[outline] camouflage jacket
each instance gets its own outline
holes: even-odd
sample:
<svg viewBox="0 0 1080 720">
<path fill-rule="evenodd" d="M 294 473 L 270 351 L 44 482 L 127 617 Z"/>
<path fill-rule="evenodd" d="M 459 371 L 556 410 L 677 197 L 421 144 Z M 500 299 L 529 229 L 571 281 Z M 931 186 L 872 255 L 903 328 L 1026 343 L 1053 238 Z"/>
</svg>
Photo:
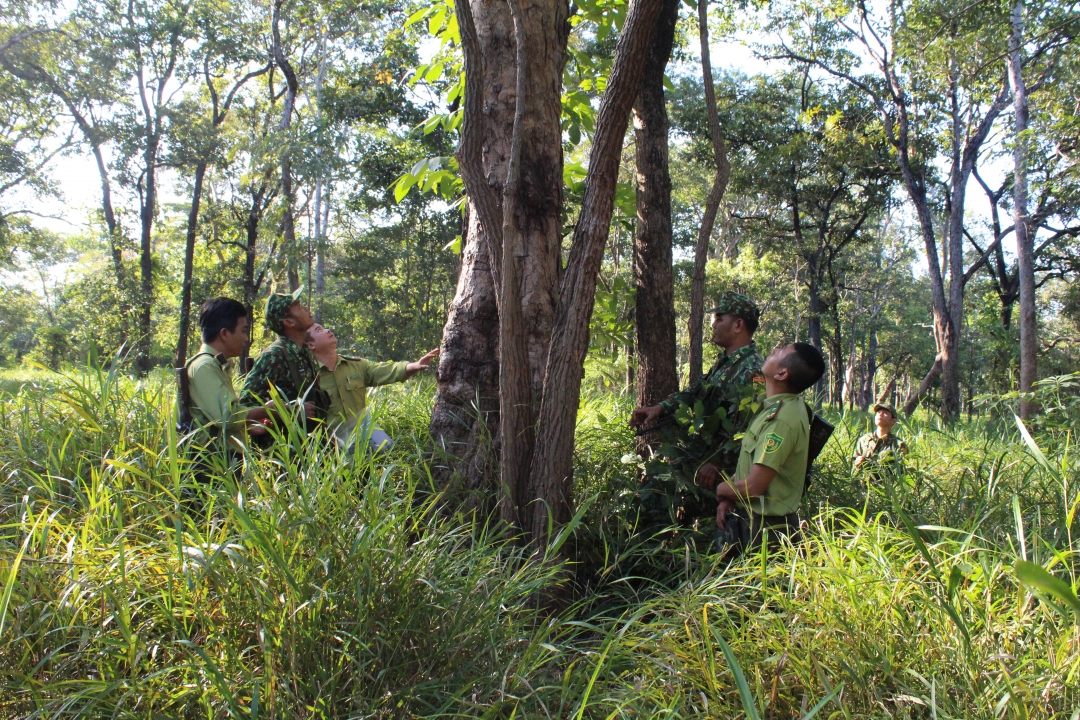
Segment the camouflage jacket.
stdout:
<svg viewBox="0 0 1080 720">
<path fill-rule="evenodd" d="M 764 401 L 764 382 L 760 376 L 762 362 L 756 344 L 752 343 L 728 355 L 720 357 L 706 375 L 689 387 L 660 403 L 664 410 L 660 420 L 659 447 L 646 464 L 646 478 L 639 489 L 639 497 L 652 521 L 685 523 L 710 515 L 716 505 L 709 493 L 696 487 L 695 478 L 698 469 L 706 462 L 714 463 L 729 475 L 734 472 L 739 455 L 741 437 Z"/>
<path fill-rule="evenodd" d="M 269 401 L 271 383 L 285 400 L 290 401 L 303 397 L 322 405 L 311 390 L 318 376 L 318 363 L 307 346 L 300 346 L 287 337 L 280 336 L 257 357 L 251 370 L 245 377 L 240 394 L 242 404 L 249 407 L 263 404 Z"/>
<path fill-rule="evenodd" d="M 751 343 L 729 354 L 721 355 L 705 375 L 689 387 L 673 395 L 660 403 L 664 411 L 661 419 L 677 412 L 682 405 L 692 409 L 699 400 L 702 404 L 704 414 L 710 415 L 716 412 L 719 407 L 726 406 L 729 412 L 738 409 L 738 404 L 742 397 L 742 390 L 751 385 L 753 378 L 761 375 L 762 360 L 755 342 Z M 747 422 L 742 425 L 744 430 L 750 418 L 746 418 Z"/>
<path fill-rule="evenodd" d="M 894 434 L 890 434 L 885 438 L 878 438 L 875 432 L 861 436 L 857 442 L 854 457 L 862 457 L 867 461 L 882 463 L 896 462 L 907 449 L 907 445 Z"/>
</svg>

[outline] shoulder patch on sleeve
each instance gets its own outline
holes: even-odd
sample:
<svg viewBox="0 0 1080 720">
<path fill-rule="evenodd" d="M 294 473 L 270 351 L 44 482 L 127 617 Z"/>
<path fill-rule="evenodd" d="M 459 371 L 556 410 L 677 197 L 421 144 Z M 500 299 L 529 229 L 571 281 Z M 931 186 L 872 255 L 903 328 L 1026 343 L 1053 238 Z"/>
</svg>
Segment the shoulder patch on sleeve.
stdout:
<svg viewBox="0 0 1080 720">
<path fill-rule="evenodd" d="M 766 453 L 772 453 L 778 450 L 781 446 L 784 440 L 780 435 L 770 432 L 765 436 L 764 451 Z"/>
</svg>

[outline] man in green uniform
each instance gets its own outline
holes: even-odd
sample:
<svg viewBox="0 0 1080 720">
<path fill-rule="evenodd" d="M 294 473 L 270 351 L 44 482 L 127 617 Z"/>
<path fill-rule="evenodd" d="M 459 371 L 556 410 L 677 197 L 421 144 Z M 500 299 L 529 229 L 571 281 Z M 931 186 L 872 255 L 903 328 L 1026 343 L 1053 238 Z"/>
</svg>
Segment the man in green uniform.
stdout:
<svg viewBox="0 0 1080 720">
<path fill-rule="evenodd" d="M 210 441 L 209 446 L 220 448 L 222 439 L 230 454 L 242 454 L 246 448 L 249 435 L 265 435 L 267 414 L 264 407 L 243 407 L 232 384 L 232 359 L 240 355 L 248 342 L 249 332 L 246 308 L 236 300 L 220 297 L 205 302 L 201 307 L 199 320 L 203 342 L 201 349 L 186 362 L 189 401 L 188 406 L 192 419 Z"/>
<path fill-rule="evenodd" d="M 864 463 L 875 466 L 896 462 L 902 454 L 907 452 L 907 446 L 891 431 L 898 421 L 896 410 L 891 404 L 879 403 L 874 407 L 876 432 L 865 434 L 857 441 L 854 457 L 854 467 L 858 467 Z"/>
<path fill-rule="evenodd" d="M 715 466 L 707 472 L 717 475 L 716 493 L 717 505 L 716 515 L 718 548 L 731 557 L 760 542 L 763 534 L 770 545 L 776 545 L 781 535 L 796 536 L 799 525 L 798 510 L 804 489 L 808 462 L 810 413 L 800 394 L 819 380 L 825 369 L 824 358 L 818 349 L 808 343 L 795 343 L 773 351 L 765 361 L 762 368 L 766 387 L 765 405 L 751 422 L 743 438 L 735 475 L 730 479 L 719 477 Z"/>
<path fill-rule="evenodd" d="M 305 334 L 315 321 L 308 308 L 298 302 L 303 290 L 302 286 L 290 294 L 273 293 L 267 299 L 264 317 L 268 328 L 278 334 L 278 338 L 256 358 L 251 371 L 246 375 L 240 394 L 242 403 L 252 405 L 270 401 L 270 385 L 276 388 L 283 401 L 303 403 L 306 417 L 324 417 L 329 405 L 328 398 L 317 387 L 318 364 L 305 343 Z"/>
<path fill-rule="evenodd" d="M 635 408 L 630 420 L 631 427 L 658 428 L 660 446 L 646 464 L 646 477 L 637 490 L 643 518 L 649 525 L 678 523 L 691 525 L 713 516 L 715 509 L 713 498 L 715 482 L 699 476 L 698 470 L 710 462 L 729 473 L 734 471 L 740 443 L 734 437 L 744 430 L 756 411 L 764 387 L 753 382 L 760 374 L 762 361 L 752 336 L 758 327 L 760 312 L 756 304 L 744 294 L 730 291 L 724 293 L 712 310 L 712 342 L 723 350 L 707 374 L 686 389 L 653 406 Z"/>
<path fill-rule="evenodd" d="M 385 433 L 364 423 L 370 416 L 366 410 L 367 388 L 403 381 L 430 367 L 432 360 L 438 355 L 438 350 L 431 351 L 415 362 L 389 362 L 377 363 L 359 358 L 338 355 L 336 334 L 316 323 L 306 332 L 306 345 L 320 366 L 318 380 L 320 389 L 326 393 L 329 399 L 327 422 L 340 446 L 352 452 L 358 426 L 363 435 L 369 438 L 374 450 L 385 449 L 386 443 L 393 444 Z"/>
</svg>

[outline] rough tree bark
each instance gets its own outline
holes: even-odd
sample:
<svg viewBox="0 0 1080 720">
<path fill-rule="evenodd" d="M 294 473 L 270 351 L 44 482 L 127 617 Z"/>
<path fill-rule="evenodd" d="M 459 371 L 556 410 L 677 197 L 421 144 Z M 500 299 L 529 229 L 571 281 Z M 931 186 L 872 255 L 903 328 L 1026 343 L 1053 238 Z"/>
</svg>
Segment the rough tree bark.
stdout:
<svg viewBox="0 0 1080 720">
<path fill-rule="evenodd" d="M 559 528 L 571 519 L 572 510 L 572 462 L 575 424 L 598 273 L 610 229 L 620 157 L 631 108 L 640 87 L 645 58 L 650 46 L 656 18 L 663 4 L 661 0 L 632 0 L 617 44 L 610 79 L 599 108 L 581 209 L 560 290 L 547 360 L 538 427 L 543 429 L 538 435 L 530 472 L 529 497 L 535 499 L 525 520 L 525 529 L 535 546 L 544 547 L 549 539 L 549 528 Z"/>
<path fill-rule="evenodd" d="M 512 15 L 506 0 L 459 0 L 455 3 L 465 56 L 466 88 L 459 163 L 469 196 L 461 269 L 455 297 L 450 306 L 439 359 L 438 388 L 431 424 L 432 437 L 443 455 L 434 473 L 439 484 L 452 483 L 473 494 L 479 505 L 489 504 L 496 492 L 494 467 L 498 464 L 499 411 L 498 406 L 497 292 L 502 276 L 502 192 L 510 156 L 516 102 L 517 68 Z M 522 0 L 526 81 L 525 110 L 521 126 L 521 176 L 517 193 L 516 228 L 519 235 L 515 257 L 528 362 L 529 402 L 535 409 L 541 390 L 559 278 L 562 196 L 561 97 L 570 7 L 564 2 L 541 3 L 536 0 Z"/>
<path fill-rule="evenodd" d="M 716 170 L 712 187 L 708 196 L 697 240 L 692 280 L 689 325 L 690 353 L 689 360 L 689 382 L 693 383 L 702 376 L 705 271 L 710 239 L 718 210 L 727 186 L 730 174 L 730 165 L 727 155 L 726 144 L 719 120 L 711 65 L 707 19 L 707 0 L 701 0 L 698 4 L 698 18 L 705 99 Z"/>
<path fill-rule="evenodd" d="M 535 412 L 530 377 L 518 272 L 518 260 L 521 248 L 518 218 L 523 131 L 528 93 L 528 60 L 521 0 L 507 0 L 513 20 L 515 57 L 515 106 L 506 179 L 502 191 L 502 230 L 501 285 L 498 292 L 499 326 L 500 472 L 504 493 L 500 503 L 500 515 L 509 526 L 519 527 L 519 513 L 527 500 L 526 495 L 529 463 L 533 449 Z"/>
<path fill-rule="evenodd" d="M 1013 189 L 1014 223 L 1017 246 L 1020 317 L 1020 393 L 1030 393 L 1037 378 L 1038 349 L 1035 292 L 1033 233 L 1028 216 L 1027 163 L 1027 134 L 1029 114 L 1027 90 L 1023 74 L 1022 50 L 1024 25 L 1023 14 L 1023 0 L 1017 0 L 1011 12 L 1012 31 L 1009 40 L 1008 68 L 1013 91 L 1014 119 L 1014 176 Z M 1020 404 L 1020 414 L 1025 420 L 1037 411 L 1036 403 L 1024 400 Z"/>
<path fill-rule="evenodd" d="M 673 290 L 671 198 L 668 139 L 669 126 L 663 82 L 665 70 L 671 54 L 680 1 L 665 0 L 645 63 L 645 69 L 634 110 L 637 204 L 638 223 L 634 239 L 633 272 L 636 291 L 634 307 L 637 351 L 636 396 L 638 406 L 652 406 L 678 390 L 678 374 L 676 366 L 676 335 Z"/>
</svg>

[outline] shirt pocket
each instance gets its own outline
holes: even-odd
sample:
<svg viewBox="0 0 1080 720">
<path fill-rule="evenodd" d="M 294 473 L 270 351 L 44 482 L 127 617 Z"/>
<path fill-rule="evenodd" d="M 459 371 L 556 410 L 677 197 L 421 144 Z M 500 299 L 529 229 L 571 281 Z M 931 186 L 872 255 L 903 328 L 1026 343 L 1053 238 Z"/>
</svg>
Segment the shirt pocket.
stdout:
<svg viewBox="0 0 1080 720">
<path fill-rule="evenodd" d="M 354 392 L 366 389 L 366 385 L 364 381 L 363 373 L 357 373 L 346 378 L 345 382 L 345 386 L 347 390 Z"/>
</svg>

